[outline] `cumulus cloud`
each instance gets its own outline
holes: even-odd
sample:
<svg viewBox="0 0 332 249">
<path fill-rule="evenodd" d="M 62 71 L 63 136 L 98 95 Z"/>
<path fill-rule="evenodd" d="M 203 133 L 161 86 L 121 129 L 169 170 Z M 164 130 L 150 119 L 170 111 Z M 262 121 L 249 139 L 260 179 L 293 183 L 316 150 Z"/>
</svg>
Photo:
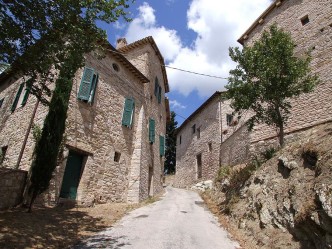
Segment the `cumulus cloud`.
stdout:
<svg viewBox="0 0 332 249">
<path fill-rule="evenodd" d="M 231 1 L 223 0 L 219 1 L 211 0 L 193 0 L 187 12 L 187 27 L 197 34 L 195 41 L 189 46 L 185 46 L 182 42 L 176 30 L 168 29 L 166 27 L 158 25 L 153 8 L 147 2 L 139 7 L 139 15 L 129 25 L 126 36 L 127 40 L 131 42 L 138 40 L 146 36 L 152 35 L 167 62 L 170 67 L 178 68 L 212 76 L 218 76 L 227 79 L 229 70 L 235 66 L 228 56 L 228 47 L 240 46 L 236 41 L 252 23 L 267 7 L 271 2 L 271 0 L 239 0 Z M 186 96 L 193 91 L 197 91 L 200 96 L 205 97 L 210 95 L 217 90 L 223 90 L 227 80 L 218 78 L 203 76 L 183 72 L 171 68 L 167 68 L 167 72 L 171 91 L 177 91 Z"/>
<path fill-rule="evenodd" d="M 154 9 L 146 3 L 139 7 L 139 14 L 130 24 L 128 28 L 127 32 L 125 36 L 129 43 L 143 38 L 147 36 L 152 36 L 157 44 L 163 56 L 167 61 L 171 61 L 175 59 L 181 48 L 181 41 L 178 35 L 176 30 L 167 29 L 167 28 L 163 26 L 159 26 L 156 22 L 156 18 L 154 14 Z"/>
<path fill-rule="evenodd" d="M 176 100 L 170 100 L 169 103 L 171 108 L 175 110 L 181 109 L 185 109 L 187 107 L 181 104 L 181 103 Z"/>
</svg>

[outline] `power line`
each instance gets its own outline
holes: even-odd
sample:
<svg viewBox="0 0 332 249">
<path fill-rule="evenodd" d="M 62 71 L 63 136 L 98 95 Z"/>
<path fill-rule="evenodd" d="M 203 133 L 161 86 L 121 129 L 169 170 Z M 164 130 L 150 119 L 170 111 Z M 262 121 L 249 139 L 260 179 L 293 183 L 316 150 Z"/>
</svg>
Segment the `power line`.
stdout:
<svg viewBox="0 0 332 249">
<path fill-rule="evenodd" d="M 207 74 L 201 73 L 193 71 L 171 66 L 159 63 L 154 63 L 152 64 L 157 64 L 166 68 L 171 68 L 169 69 L 177 70 L 179 71 L 193 74 L 207 77 L 221 79 L 227 80 L 229 78 L 225 77 L 218 76 Z M 121 53 L 117 51 L 111 50 L 107 50 L 113 53 L 116 53 L 121 55 L 123 56 L 127 55 L 125 53 Z M 146 61 L 146 60 L 138 58 L 135 58 L 135 60 Z"/>
<path fill-rule="evenodd" d="M 184 72 L 198 75 L 203 76 L 214 78 L 221 79 L 229 79 L 227 78 L 218 76 L 206 74 L 196 72 L 183 69 L 169 66 L 167 65 L 161 65 L 163 66 L 167 68 L 168 68 Z"/>
</svg>

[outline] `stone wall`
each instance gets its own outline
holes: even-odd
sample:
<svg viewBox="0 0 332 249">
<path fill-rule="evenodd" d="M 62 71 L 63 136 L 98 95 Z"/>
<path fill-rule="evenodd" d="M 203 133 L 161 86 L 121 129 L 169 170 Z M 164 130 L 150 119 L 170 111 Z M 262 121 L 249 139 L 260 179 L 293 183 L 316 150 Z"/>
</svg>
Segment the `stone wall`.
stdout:
<svg viewBox="0 0 332 249">
<path fill-rule="evenodd" d="M 263 30 L 275 23 L 280 27 L 289 32 L 297 45 L 296 50 L 296 55 L 301 56 L 307 51 L 311 51 L 312 60 L 311 65 L 312 71 L 318 74 L 321 81 L 312 93 L 304 94 L 291 100 L 292 109 L 290 118 L 285 129 L 286 134 L 292 132 L 305 128 L 308 128 L 327 121 L 332 120 L 332 75 L 331 71 L 332 65 L 332 22 L 331 18 L 332 14 L 332 5 L 331 1 L 325 0 L 284 0 L 279 7 L 275 7 L 272 11 L 263 18 L 264 21 L 257 25 L 251 32 L 247 33 L 247 39 L 243 41 L 245 46 L 250 46 L 254 41 L 258 39 Z M 253 129 L 252 140 L 253 143 L 275 137 L 276 131 L 272 128 L 265 125 L 258 125 Z M 307 15 L 310 22 L 302 26 L 301 19 Z"/>
<path fill-rule="evenodd" d="M 25 184 L 27 173 L 26 171 L 20 170 L 14 170 L 10 169 L 0 168 L 0 210 L 5 209 L 16 206 L 16 205 L 20 204 L 22 200 L 22 196 Z"/>
<path fill-rule="evenodd" d="M 242 125 L 241 127 L 230 136 L 229 135 L 228 139 L 221 144 L 220 151 L 221 165 L 227 165 L 232 166 L 238 164 L 240 164 L 246 161 L 249 155 L 250 141 L 250 134 L 248 130 L 246 125 Z"/>
</svg>

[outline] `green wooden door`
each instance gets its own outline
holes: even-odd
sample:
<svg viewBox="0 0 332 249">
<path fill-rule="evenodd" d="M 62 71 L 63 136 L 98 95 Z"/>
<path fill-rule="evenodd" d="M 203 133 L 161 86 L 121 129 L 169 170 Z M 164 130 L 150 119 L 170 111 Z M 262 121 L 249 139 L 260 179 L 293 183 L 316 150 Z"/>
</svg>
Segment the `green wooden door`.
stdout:
<svg viewBox="0 0 332 249">
<path fill-rule="evenodd" d="M 83 161 L 83 156 L 72 151 L 70 151 L 69 154 L 67 161 L 63 179 L 60 195 L 63 198 L 76 199 L 77 191 L 81 174 L 82 165 Z"/>
</svg>

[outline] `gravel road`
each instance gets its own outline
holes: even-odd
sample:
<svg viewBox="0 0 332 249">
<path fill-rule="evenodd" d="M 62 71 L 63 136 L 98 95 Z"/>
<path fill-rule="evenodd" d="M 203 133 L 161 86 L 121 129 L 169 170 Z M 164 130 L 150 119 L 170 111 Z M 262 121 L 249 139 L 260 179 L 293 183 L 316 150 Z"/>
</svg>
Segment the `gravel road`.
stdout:
<svg viewBox="0 0 332 249">
<path fill-rule="evenodd" d="M 73 248 L 83 248 L 100 248 L 123 249 L 129 248 L 134 249 L 233 249 L 240 248 L 237 242 L 230 240 L 226 231 L 220 227 L 215 217 L 206 209 L 200 196 L 195 192 L 169 187 L 167 187 L 165 196 L 159 201 L 152 204 L 135 210 L 131 212 L 112 227 L 85 241 Z"/>
</svg>

